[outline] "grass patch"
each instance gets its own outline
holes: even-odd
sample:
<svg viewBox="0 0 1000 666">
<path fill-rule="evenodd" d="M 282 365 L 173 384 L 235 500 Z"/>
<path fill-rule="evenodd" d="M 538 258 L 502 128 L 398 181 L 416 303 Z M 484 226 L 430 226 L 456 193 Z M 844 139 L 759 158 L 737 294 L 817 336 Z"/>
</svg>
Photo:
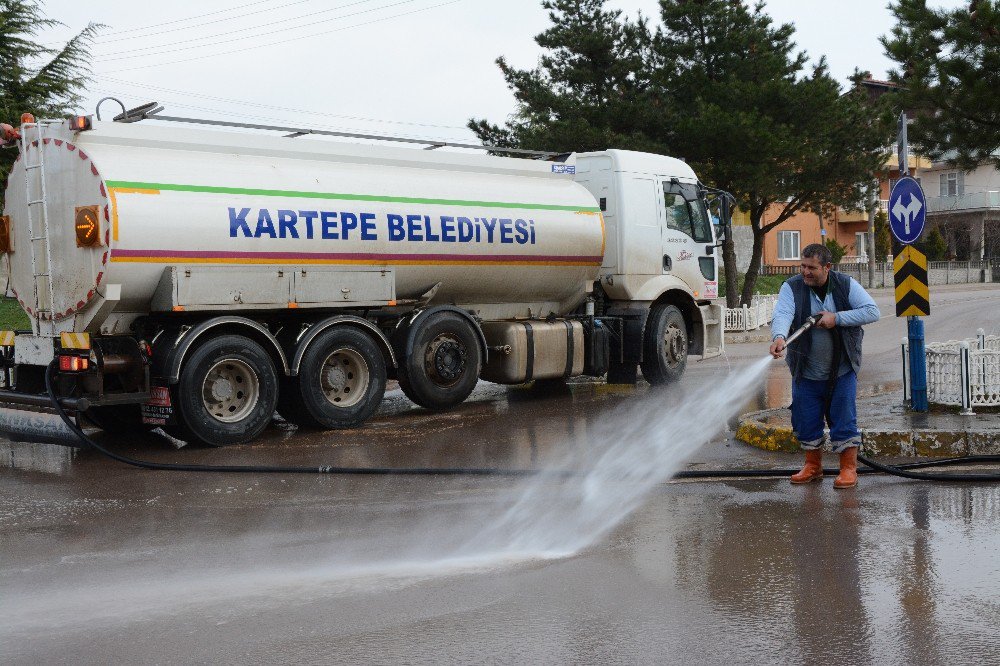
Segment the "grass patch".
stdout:
<svg viewBox="0 0 1000 666">
<path fill-rule="evenodd" d="M 759 275 L 755 283 L 754 293 L 760 295 L 777 294 L 784 283 L 791 275 Z M 726 293 L 726 282 L 724 274 L 719 276 L 719 296 L 724 298 Z M 737 294 L 741 293 L 745 282 L 744 276 L 740 275 L 738 279 Z"/>
<path fill-rule="evenodd" d="M 30 330 L 31 326 L 30 321 L 27 315 L 22 309 L 16 299 L 2 297 L 0 300 L 0 330 Z"/>
</svg>

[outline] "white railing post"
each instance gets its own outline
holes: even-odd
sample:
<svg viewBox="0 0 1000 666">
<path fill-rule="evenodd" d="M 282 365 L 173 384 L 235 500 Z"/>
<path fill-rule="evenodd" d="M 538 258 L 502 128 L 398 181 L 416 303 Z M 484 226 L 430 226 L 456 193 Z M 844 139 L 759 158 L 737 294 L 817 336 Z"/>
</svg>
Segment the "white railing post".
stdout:
<svg viewBox="0 0 1000 666">
<path fill-rule="evenodd" d="M 743 326 L 743 331 L 745 332 L 749 331 L 749 310 L 748 306 L 744 305 L 742 306 Z"/>
<path fill-rule="evenodd" d="M 970 356 L 970 344 L 966 341 L 962 341 L 960 345 L 961 363 L 961 415 L 974 415 L 971 405 L 972 401 Z"/>
</svg>

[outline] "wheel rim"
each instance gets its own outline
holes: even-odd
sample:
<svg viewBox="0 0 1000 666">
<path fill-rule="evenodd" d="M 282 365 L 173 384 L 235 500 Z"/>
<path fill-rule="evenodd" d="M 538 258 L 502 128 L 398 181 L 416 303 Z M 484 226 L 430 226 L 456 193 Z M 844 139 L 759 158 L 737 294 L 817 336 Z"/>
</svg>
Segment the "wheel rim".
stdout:
<svg viewBox="0 0 1000 666">
<path fill-rule="evenodd" d="M 663 349 L 664 357 L 668 366 L 675 367 L 681 363 L 685 349 L 684 332 L 676 324 L 670 324 L 664 328 Z"/>
<path fill-rule="evenodd" d="M 251 366 L 243 361 L 236 359 L 224 359 L 212 366 L 206 375 L 203 383 L 202 392 L 203 405 L 214 418 L 225 423 L 237 422 L 247 417 L 255 408 L 259 399 L 260 391 L 259 378 Z"/>
<path fill-rule="evenodd" d="M 441 334 L 434 338 L 428 347 L 425 354 L 425 368 L 427 376 L 435 383 L 441 386 L 450 386 L 455 384 L 461 379 L 466 367 L 466 362 L 468 351 L 464 344 L 456 337 L 450 334 Z"/>
<path fill-rule="evenodd" d="M 361 354 L 351 348 L 342 348 L 334 351 L 326 358 L 320 370 L 320 379 L 322 391 L 329 402 L 338 407 L 349 407 L 355 405 L 363 399 L 366 393 L 370 382 L 371 374 L 367 363 Z"/>
</svg>

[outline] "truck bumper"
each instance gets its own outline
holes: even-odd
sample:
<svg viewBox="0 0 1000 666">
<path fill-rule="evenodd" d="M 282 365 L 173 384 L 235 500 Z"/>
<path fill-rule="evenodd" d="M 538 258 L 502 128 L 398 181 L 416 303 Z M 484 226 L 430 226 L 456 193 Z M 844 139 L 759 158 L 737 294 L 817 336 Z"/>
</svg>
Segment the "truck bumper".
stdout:
<svg viewBox="0 0 1000 666">
<path fill-rule="evenodd" d="M 703 360 L 721 355 L 724 349 L 724 310 L 722 304 L 710 303 L 697 306 L 701 312 L 703 331 L 702 341 L 704 341 L 701 358 Z"/>
<path fill-rule="evenodd" d="M 46 396 L 19 394 L 7 391 L 0 391 L 0 434 L 13 442 L 49 443 L 77 447 L 83 444 L 61 419 Z M 65 409 L 82 411 L 85 407 L 86 400 L 64 399 L 59 401 Z"/>
</svg>

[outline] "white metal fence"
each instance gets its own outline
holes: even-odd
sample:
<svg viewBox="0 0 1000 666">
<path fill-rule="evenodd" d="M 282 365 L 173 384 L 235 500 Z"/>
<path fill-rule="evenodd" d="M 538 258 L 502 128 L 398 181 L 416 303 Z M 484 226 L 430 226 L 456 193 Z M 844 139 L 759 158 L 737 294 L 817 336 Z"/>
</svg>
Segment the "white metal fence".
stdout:
<svg viewBox="0 0 1000 666">
<path fill-rule="evenodd" d="M 751 305 L 738 308 L 725 308 L 725 331 L 739 331 L 744 332 L 754 330 L 766 325 L 772 320 L 777 299 L 777 295 L 755 295 L 752 300 Z"/>
<path fill-rule="evenodd" d="M 925 346 L 928 402 L 938 404 L 961 406 L 966 413 L 976 406 L 1000 406 L 1000 335 L 985 335 L 981 328 L 977 338 L 961 341 L 950 341 L 938 343 L 929 343 Z M 908 348 L 903 343 L 904 359 L 908 359 Z M 909 368 L 903 370 L 908 374 Z"/>
</svg>

